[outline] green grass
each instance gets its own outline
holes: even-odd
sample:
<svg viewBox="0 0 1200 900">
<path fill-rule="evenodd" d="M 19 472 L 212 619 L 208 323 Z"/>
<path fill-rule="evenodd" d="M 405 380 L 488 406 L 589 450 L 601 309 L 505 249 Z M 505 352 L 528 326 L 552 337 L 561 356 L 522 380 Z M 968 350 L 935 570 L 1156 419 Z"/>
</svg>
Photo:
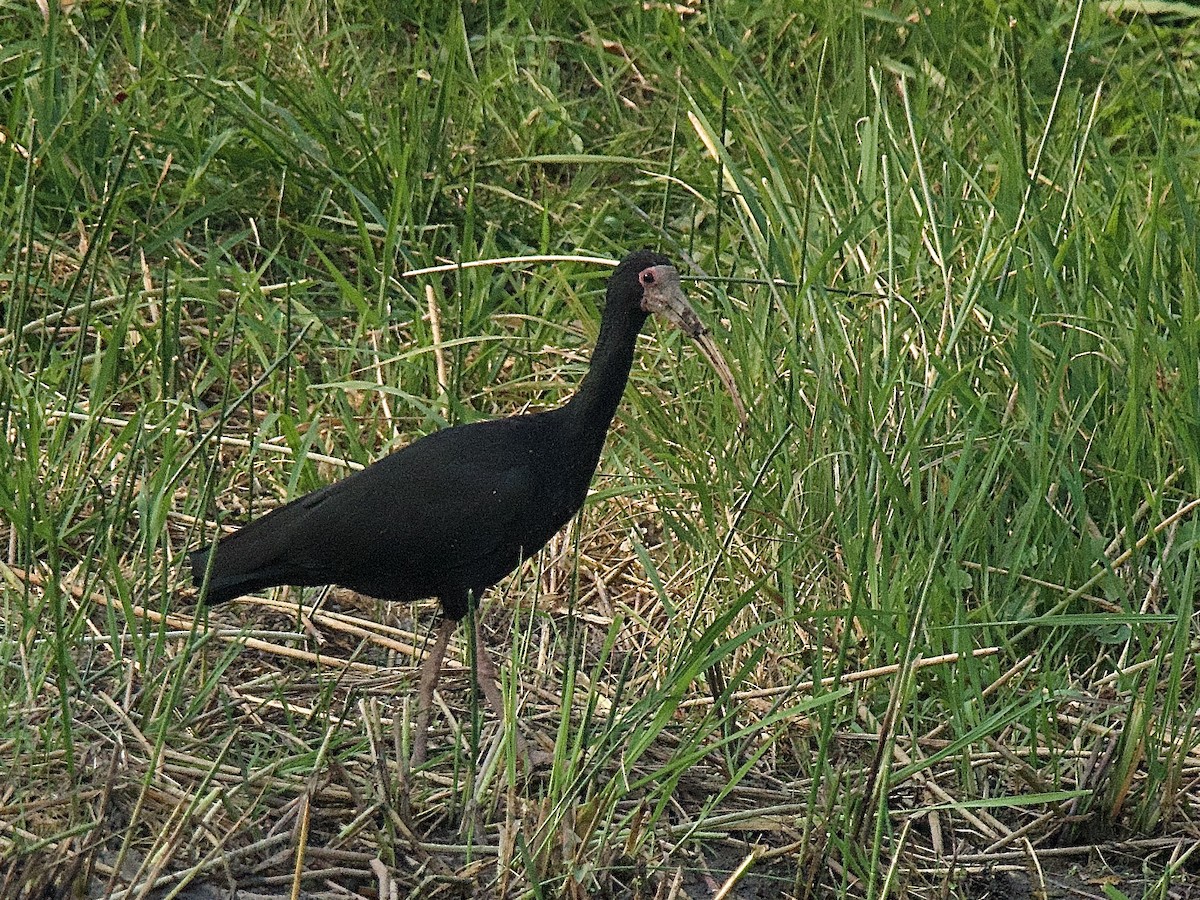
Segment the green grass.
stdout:
<svg viewBox="0 0 1200 900">
<path fill-rule="evenodd" d="M 1183 6 L 1149 18 L 1044 2 L 916 4 L 703 3 L 682 17 L 665 4 L 95 3 L 44 22 L 35 4 L 0 2 L 0 561 L 0 895 L 185 896 L 198 884 L 296 896 L 373 896 L 389 881 L 398 896 L 712 896 L 972 897 L 1108 874 L 1121 895 L 1158 897 L 1196 877 L 1200 523 L 1200 41 Z M 642 245 L 679 259 L 691 296 L 723 346 L 753 415 L 744 429 L 713 374 L 681 335 L 649 328 L 590 499 L 577 523 L 496 592 L 482 613 L 514 716 L 499 724 L 449 678 L 427 769 L 409 772 L 414 666 L 437 614 L 434 603 L 399 608 L 335 592 L 316 611 L 295 592 L 197 612 L 183 555 L 216 532 L 444 425 L 561 403 L 584 372 L 607 268 L 536 260 L 547 253 L 619 256 Z M 530 777 L 515 755 L 514 727 L 549 754 L 549 768 Z M 510 256 L 527 262 L 408 278 L 414 268 Z"/>
</svg>

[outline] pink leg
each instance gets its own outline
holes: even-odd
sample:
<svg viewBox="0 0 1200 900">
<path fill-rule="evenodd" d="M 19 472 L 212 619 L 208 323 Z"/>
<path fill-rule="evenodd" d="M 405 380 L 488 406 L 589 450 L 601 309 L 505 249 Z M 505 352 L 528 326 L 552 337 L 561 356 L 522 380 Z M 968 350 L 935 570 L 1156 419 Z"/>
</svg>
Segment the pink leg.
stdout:
<svg viewBox="0 0 1200 900">
<path fill-rule="evenodd" d="M 440 675 L 441 667 L 449 639 L 457 624 L 454 619 L 442 618 L 434 645 L 422 664 L 419 684 L 417 718 L 415 730 L 414 745 L 409 768 L 417 768 L 425 763 L 427 755 L 428 728 L 433 704 L 433 697 Z"/>
<path fill-rule="evenodd" d="M 500 677 L 499 672 L 487 648 L 482 632 L 480 620 L 477 614 L 475 621 L 476 651 L 475 668 L 479 686 L 483 693 L 487 702 L 498 722 L 502 725 L 505 719 L 505 707 L 503 697 L 499 687 Z M 534 755 L 518 730 L 514 732 L 516 750 L 528 765 L 535 767 L 541 764 L 544 754 Z"/>
<path fill-rule="evenodd" d="M 504 720 L 505 708 L 502 695 L 499 688 L 500 674 L 493 661 L 484 641 L 480 618 L 477 613 L 475 617 L 475 644 L 476 654 L 475 665 L 478 682 L 487 702 L 493 713 L 502 724 Z"/>
</svg>

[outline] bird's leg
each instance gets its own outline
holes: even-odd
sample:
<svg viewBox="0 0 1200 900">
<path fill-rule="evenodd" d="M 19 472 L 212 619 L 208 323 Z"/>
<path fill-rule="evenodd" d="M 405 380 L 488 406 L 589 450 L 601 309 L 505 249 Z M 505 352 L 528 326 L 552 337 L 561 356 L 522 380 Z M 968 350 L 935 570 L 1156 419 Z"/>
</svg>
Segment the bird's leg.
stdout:
<svg viewBox="0 0 1200 900">
<path fill-rule="evenodd" d="M 443 616 L 434 645 L 422 664 L 419 685 L 417 718 L 412 756 L 410 760 L 410 768 L 416 768 L 424 764 L 427 754 L 427 735 L 433 702 L 433 695 L 439 679 L 442 663 L 450 636 L 457 624 L 456 620 Z"/>
<path fill-rule="evenodd" d="M 479 686 L 488 705 L 502 728 L 505 720 L 505 706 L 503 697 L 499 688 L 500 674 L 487 648 L 482 631 L 480 618 L 477 613 L 473 616 L 475 632 L 475 670 Z M 536 755 L 525 741 L 519 730 L 514 727 L 514 740 L 517 753 L 531 768 L 536 768 L 545 762 L 545 754 L 540 753 Z"/>
<path fill-rule="evenodd" d="M 477 612 L 473 615 L 475 634 L 475 669 L 479 686 L 489 706 L 499 722 L 503 724 L 505 708 L 503 698 L 499 688 L 500 674 L 485 644 L 481 624 L 481 619 Z"/>
</svg>

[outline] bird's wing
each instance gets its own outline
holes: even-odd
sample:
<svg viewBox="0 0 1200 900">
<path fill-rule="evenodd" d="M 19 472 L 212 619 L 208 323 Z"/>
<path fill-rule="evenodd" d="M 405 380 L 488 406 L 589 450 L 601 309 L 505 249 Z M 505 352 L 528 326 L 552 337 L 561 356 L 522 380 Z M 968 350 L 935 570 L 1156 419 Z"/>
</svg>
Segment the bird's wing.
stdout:
<svg viewBox="0 0 1200 900">
<path fill-rule="evenodd" d="M 540 500 L 537 446 L 531 442 L 511 439 L 512 427 L 487 427 L 514 420 L 502 420 L 432 434 L 348 478 L 306 496 L 278 512 L 295 509 L 279 535 L 280 562 L 310 571 L 310 575 L 384 597 L 383 585 L 366 585 L 365 580 L 377 573 L 391 580 L 407 580 L 416 596 L 423 595 L 425 583 L 444 579 L 454 570 L 469 572 L 478 567 L 480 561 L 513 546 L 510 569 L 517 564 L 524 523 L 537 516 Z"/>
</svg>

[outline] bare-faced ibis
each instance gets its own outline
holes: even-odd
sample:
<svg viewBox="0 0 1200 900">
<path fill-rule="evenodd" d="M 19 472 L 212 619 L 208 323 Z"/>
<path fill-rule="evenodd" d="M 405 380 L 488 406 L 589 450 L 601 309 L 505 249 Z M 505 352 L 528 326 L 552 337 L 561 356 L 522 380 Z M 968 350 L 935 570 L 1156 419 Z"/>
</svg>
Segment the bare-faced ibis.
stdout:
<svg viewBox="0 0 1200 900">
<path fill-rule="evenodd" d="M 485 591 L 538 551 L 577 513 L 584 501 L 632 365 L 636 339 L 650 313 L 658 314 L 696 340 L 737 400 L 728 367 L 681 290 L 679 275 L 666 257 L 646 250 L 628 255 L 609 277 L 599 336 L 587 374 L 569 402 L 551 410 L 456 426 L 429 434 L 352 475 L 273 510 L 211 546 L 189 554 L 195 583 L 208 589 L 202 597 L 214 605 L 270 586 L 335 584 L 390 602 L 438 597 L 444 614 L 435 644 L 422 666 L 413 762 L 424 762 L 429 714 L 445 648 L 455 626 Z M 499 716 L 503 711 L 494 664 L 478 639 L 477 668 L 485 698 Z"/>
</svg>

